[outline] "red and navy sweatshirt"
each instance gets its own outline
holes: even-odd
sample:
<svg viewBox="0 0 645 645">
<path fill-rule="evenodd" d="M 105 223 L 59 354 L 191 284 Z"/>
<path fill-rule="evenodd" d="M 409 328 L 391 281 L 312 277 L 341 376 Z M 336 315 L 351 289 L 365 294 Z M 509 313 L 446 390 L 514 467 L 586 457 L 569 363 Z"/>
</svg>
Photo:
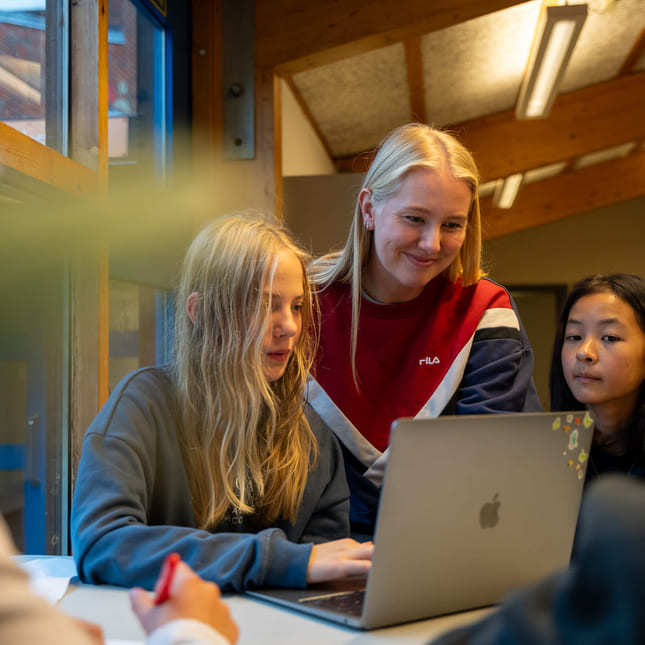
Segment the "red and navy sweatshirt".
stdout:
<svg viewBox="0 0 645 645">
<path fill-rule="evenodd" d="M 355 385 L 351 367 L 350 341 L 351 331 L 351 286 L 337 282 L 322 290 L 319 296 L 321 315 L 320 344 L 308 392 L 308 401 L 338 437 L 343 448 L 347 476 L 351 492 L 351 519 L 354 532 L 371 533 L 375 523 L 379 492 L 387 459 L 390 428 L 393 421 L 401 417 L 435 417 L 442 414 L 467 414 L 540 411 L 541 407 L 532 379 L 533 354 L 514 303 L 505 288 L 485 278 L 466 288 L 439 275 L 427 285 L 419 296 L 410 301 L 391 305 L 379 304 L 361 298 L 356 361 L 359 389 Z"/>
</svg>

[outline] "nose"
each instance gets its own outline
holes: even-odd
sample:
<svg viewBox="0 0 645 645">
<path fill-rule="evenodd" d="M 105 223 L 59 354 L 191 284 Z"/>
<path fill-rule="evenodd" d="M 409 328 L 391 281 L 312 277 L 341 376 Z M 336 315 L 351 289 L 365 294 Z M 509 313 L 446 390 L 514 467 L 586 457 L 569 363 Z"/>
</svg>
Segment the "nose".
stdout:
<svg viewBox="0 0 645 645">
<path fill-rule="evenodd" d="M 441 230 L 439 225 L 433 223 L 425 226 L 422 232 L 419 242 L 419 247 L 427 253 L 436 252 L 440 249 L 441 243 Z"/>
<path fill-rule="evenodd" d="M 578 360 L 591 363 L 595 361 L 597 357 L 594 344 L 591 338 L 586 338 L 582 340 L 579 346 L 576 356 Z"/>
<path fill-rule="evenodd" d="M 298 326 L 291 308 L 289 307 L 279 311 L 274 319 L 273 330 L 275 336 L 282 337 L 291 337 L 295 336 L 298 330 Z"/>
</svg>

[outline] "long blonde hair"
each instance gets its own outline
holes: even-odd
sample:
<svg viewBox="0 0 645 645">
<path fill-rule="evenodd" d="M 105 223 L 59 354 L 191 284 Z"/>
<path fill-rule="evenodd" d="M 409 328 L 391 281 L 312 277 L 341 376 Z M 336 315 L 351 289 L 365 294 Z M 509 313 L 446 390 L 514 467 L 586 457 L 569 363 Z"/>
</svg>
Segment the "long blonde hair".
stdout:
<svg viewBox="0 0 645 645">
<path fill-rule="evenodd" d="M 216 220 L 205 227 L 194 239 L 185 257 L 176 301 L 173 376 L 182 416 L 183 432 L 180 439 L 195 512 L 200 528 L 214 527 L 229 511 L 235 514 L 261 513 L 267 524 L 279 518 L 295 519 L 310 469 L 317 455 L 317 443 L 304 414 L 305 384 L 315 348 L 314 302 L 306 273 L 308 256 L 279 224 L 255 216 L 235 215 Z M 263 371 L 262 339 L 268 327 L 271 303 L 267 301 L 279 256 L 284 251 L 295 254 L 303 268 L 302 332 L 281 379 L 269 383 Z M 187 298 L 195 292 L 199 295 L 193 323 L 186 310 Z"/>
<path fill-rule="evenodd" d="M 374 203 L 380 203 L 397 191 L 408 172 L 416 168 L 428 168 L 439 170 L 446 166 L 454 178 L 464 181 L 471 190 L 472 199 L 468 215 L 465 240 L 457 256 L 445 272 L 450 281 L 455 282 L 460 278 L 463 286 L 469 286 L 477 282 L 484 274 L 481 268 L 481 224 L 478 192 L 479 186 L 479 175 L 473 156 L 451 133 L 434 128 L 425 124 L 411 123 L 395 129 L 379 145 L 361 188 L 370 190 Z M 358 386 L 355 363 L 362 284 L 362 271 L 368 261 L 372 246 L 374 232 L 363 227 L 360 203 L 357 199 L 349 235 L 342 251 L 326 254 L 311 264 L 310 274 L 319 292 L 338 280 L 352 285 L 351 363 L 355 382 Z"/>
</svg>

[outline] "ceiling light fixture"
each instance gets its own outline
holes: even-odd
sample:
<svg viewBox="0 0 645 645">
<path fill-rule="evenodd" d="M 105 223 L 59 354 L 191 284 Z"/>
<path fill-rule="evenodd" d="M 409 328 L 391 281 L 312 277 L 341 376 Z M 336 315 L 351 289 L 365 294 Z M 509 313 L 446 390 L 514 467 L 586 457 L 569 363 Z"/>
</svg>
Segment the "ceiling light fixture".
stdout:
<svg viewBox="0 0 645 645">
<path fill-rule="evenodd" d="M 560 83 L 588 13 L 588 4 L 577 4 L 575 5 L 548 6 L 543 10 L 540 22 L 520 91 L 516 109 L 516 119 L 531 119 L 546 118 L 556 97 Z"/>
<path fill-rule="evenodd" d="M 523 173 L 516 173 L 506 177 L 503 181 L 500 181 L 495 191 L 493 198 L 493 203 L 497 208 L 506 209 L 511 208 L 518 194 L 523 178 Z"/>
</svg>

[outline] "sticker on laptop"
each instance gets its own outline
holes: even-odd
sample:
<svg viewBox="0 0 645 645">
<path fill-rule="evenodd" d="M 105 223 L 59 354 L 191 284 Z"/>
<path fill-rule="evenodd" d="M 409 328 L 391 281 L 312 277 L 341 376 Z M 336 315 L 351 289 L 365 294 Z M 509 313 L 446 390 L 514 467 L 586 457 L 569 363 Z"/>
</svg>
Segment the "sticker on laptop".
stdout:
<svg viewBox="0 0 645 645">
<path fill-rule="evenodd" d="M 561 431 L 567 436 L 567 446 L 562 455 L 566 458 L 568 467 L 573 469 L 577 473 L 578 479 L 583 479 L 584 475 L 584 470 L 583 466 L 588 459 L 589 455 L 580 445 L 579 441 L 580 437 L 580 430 L 581 426 L 588 428 L 592 425 L 593 420 L 588 412 L 579 415 L 571 414 L 556 417 L 553 421 L 552 426 L 553 432 Z"/>
</svg>

